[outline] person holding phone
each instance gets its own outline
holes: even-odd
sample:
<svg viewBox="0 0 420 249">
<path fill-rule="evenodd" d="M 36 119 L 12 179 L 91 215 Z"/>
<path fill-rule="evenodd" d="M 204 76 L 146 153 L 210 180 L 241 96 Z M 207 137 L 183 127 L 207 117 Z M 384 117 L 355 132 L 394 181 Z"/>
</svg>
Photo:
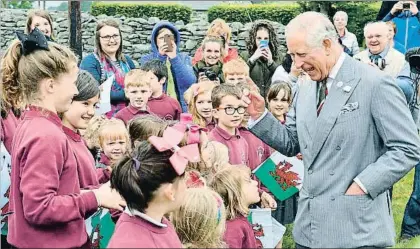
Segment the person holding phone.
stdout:
<svg viewBox="0 0 420 249">
<path fill-rule="evenodd" d="M 414 1 L 400 1 L 393 5 L 391 11 L 381 20 L 385 22 L 391 21 L 395 23 L 397 31 L 393 40 L 403 45 L 406 51 L 411 48 L 420 46 L 420 15 L 418 7 Z"/>
<path fill-rule="evenodd" d="M 258 20 L 253 25 L 249 33 L 249 36 L 246 40 L 247 48 L 246 52 L 241 53 L 241 57 L 246 61 L 250 69 L 250 76 L 259 88 L 262 95 L 265 96 L 271 84 L 271 79 L 278 66 L 281 64 L 281 60 L 279 52 L 280 43 L 277 37 L 277 32 L 269 20 Z"/>
<path fill-rule="evenodd" d="M 142 57 L 139 64 L 142 65 L 151 60 L 156 59 L 166 63 L 168 70 L 168 77 L 164 87 L 164 91 L 168 96 L 178 100 L 180 102 L 183 112 L 187 112 L 187 106 L 183 97 L 184 93 L 192 84 L 196 82 L 196 78 L 191 63 L 191 58 L 187 53 L 179 52 L 180 35 L 179 31 L 172 23 L 164 21 L 160 21 L 153 27 L 151 42 L 152 52 Z"/>
</svg>

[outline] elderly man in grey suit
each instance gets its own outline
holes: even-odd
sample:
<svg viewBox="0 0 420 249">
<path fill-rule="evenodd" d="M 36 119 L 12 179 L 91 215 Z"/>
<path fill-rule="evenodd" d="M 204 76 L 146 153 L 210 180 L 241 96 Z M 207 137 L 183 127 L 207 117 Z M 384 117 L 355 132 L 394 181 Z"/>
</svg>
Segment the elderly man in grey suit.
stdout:
<svg viewBox="0 0 420 249">
<path fill-rule="evenodd" d="M 243 100 L 251 117 L 249 127 L 254 134 L 276 150 L 290 157 L 302 152 L 305 168 L 305 176 L 299 199 L 298 210 L 293 233 L 298 248 L 327 248 L 388 247 L 395 243 L 395 234 L 390 200 L 387 190 L 420 161 L 420 140 L 402 92 L 391 77 L 347 56 L 340 45 L 333 25 L 324 14 L 313 12 L 306 12 L 293 19 L 286 27 L 286 39 L 288 50 L 294 61 L 297 68 L 304 70 L 308 77 L 300 86 L 285 125 L 281 125 L 265 108 L 264 99 L 256 92 L 244 92 Z"/>
</svg>

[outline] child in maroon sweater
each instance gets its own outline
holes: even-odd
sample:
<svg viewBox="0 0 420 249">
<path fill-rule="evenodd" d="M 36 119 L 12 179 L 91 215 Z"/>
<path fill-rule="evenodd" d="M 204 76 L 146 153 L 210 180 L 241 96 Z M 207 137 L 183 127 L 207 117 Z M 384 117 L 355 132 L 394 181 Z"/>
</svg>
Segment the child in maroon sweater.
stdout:
<svg viewBox="0 0 420 249">
<path fill-rule="evenodd" d="M 98 189 L 81 193 L 77 170 L 77 162 L 66 135 L 64 134 L 61 121 L 57 113 L 67 112 L 71 104 L 72 98 L 79 93 L 75 84 L 78 70 L 76 56 L 67 48 L 55 43 L 48 44 L 45 37 L 37 28 L 28 35 L 18 33 L 19 40 L 11 44 L 2 62 L 3 73 L 12 79 L 2 83 L 6 94 L 10 94 L 18 99 L 27 99 L 28 108 L 25 112 L 16 130 L 13 140 L 10 205 L 10 209 L 8 241 L 13 247 L 22 248 L 32 247 L 43 248 L 52 248 L 61 247 L 70 248 L 88 246 L 88 238 L 84 224 L 84 218 L 96 211 L 99 206 L 121 209 L 122 199 L 106 185 Z M 36 44 L 27 41 L 36 40 Z"/>
<path fill-rule="evenodd" d="M 249 150 L 247 141 L 242 137 L 238 129 L 240 126 L 246 109 L 242 105 L 241 98 L 242 94 L 240 89 L 234 85 L 224 84 L 215 87 L 212 92 L 212 99 L 213 115 L 217 120 L 217 125 L 210 133 L 208 138 L 212 141 L 217 141 L 226 145 L 229 150 L 229 159 L 231 164 L 239 164 L 248 165 L 249 161 L 248 152 Z"/>
<path fill-rule="evenodd" d="M 213 117 L 212 108 L 212 91 L 215 86 L 214 82 L 210 81 L 204 81 L 192 85 L 184 94 L 184 98 L 187 102 L 188 108 L 189 113 L 193 115 L 193 122 L 203 128 L 207 128 L 209 132 L 215 128 L 215 122 Z"/>
<path fill-rule="evenodd" d="M 251 171 L 245 166 L 237 166 L 228 165 L 215 174 L 211 181 L 209 182 L 209 186 L 219 193 L 223 200 L 226 208 L 226 212 L 227 224 L 224 239 L 229 248 L 257 248 L 257 245 L 253 229 L 247 219 L 249 211 L 249 206 L 260 201 L 257 182 L 251 178 Z"/>
<path fill-rule="evenodd" d="M 165 64 L 159 60 L 152 60 L 142 65 L 141 68 L 146 74 L 147 81 L 150 83 L 152 94 L 149 100 L 148 105 L 150 112 L 165 120 L 179 120 L 181 115 L 182 111 L 180 104 L 177 100 L 167 95 L 163 92 L 163 87 L 168 77 L 168 70 Z"/>
<path fill-rule="evenodd" d="M 128 207 L 117 222 L 114 234 L 108 246 L 110 248 L 182 248 L 182 245 L 171 222 L 166 219 L 165 215 L 179 208 L 183 201 L 186 189 L 186 185 L 184 177 L 187 162 L 182 162 L 179 157 L 182 156 L 176 152 L 173 153 L 171 148 L 178 146 L 184 136 L 183 132 L 178 131 L 172 127 L 168 127 L 165 131 L 162 137 L 150 136 L 149 143 L 145 141 L 139 142 L 132 156 L 124 157 L 114 169 L 111 179 L 111 184 L 124 198 L 127 202 Z M 191 158 L 199 158 L 198 148 L 198 144 L 191 144 L 187 147 L 192 150 L 188 153 Z M 180 151 L 188 148 L 186 147 L 181 147 Z"/>
<path fill-rule="evenodd" d="M 130 120 L 137 116 L 145 115 L 151 113 L 147 105 L 151 92 L 150 82 L 146 78 L 146 74 L 142 70 L 138 69 L 134 69 L 126 74 L 124 81 L 125 89 L 124 89 L 126 97 L 129 99 L 129 105 L 116 113 L 115 118 L 119 119 L 123 121 L 126 126 Z"/>
</svg>

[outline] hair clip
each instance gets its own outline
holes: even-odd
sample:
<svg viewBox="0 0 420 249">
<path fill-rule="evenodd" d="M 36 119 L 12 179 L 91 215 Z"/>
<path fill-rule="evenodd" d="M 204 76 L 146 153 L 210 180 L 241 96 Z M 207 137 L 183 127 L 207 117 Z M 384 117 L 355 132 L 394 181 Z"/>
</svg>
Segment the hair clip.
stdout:
<svg viewBox="0 0 420 249">
<path fill-rule="evenodd" d="M 190 144 L 186 146 L 180 147 L 178 145 L 182 140 L 184 136 L 185 132 L 176 129 L 172 127 L 168 127 L 163 133 L 163 137 L 151 136 L 148 140 L 158 151 L 162 152 L 167 150 L 171 150 L 175 153 L 169 159 L 174 169 L 178 175 L 182 175 L 185 171 L 188 162 L 200 162 L 200 155 L 199 151 L 198 144 Z"/>
<path fill-rule="evenodd" d="M 200 175 L 197 171 L 189 171 L 187 177 L 186 184 L 188 188 L 198 188 L 206 186 Z"/>
<path fill-rule="evenodd" d="M 200 127 L 197 125 L 193 123 L 193 121 L 192 114 L 186 113 L 182 113 L 180 118 L 180 122 L 174 125 L 173 127 L 178 130 L 178 131 L 183 132 L 187 131 L 187 144 L 198 144 L 200 141 L 200 131 L 208 132 L 206 131 L 209 131 L 205 128 Z"/>
<path fill-rule="evenodd" d="M 131 158 L 134 163 L 133 165 L 135 170 L 138 171 L 140 168 L 140 162 L 137 158 L 133 157 L 134 158 Z"/>
<path fill-rule="evenodd" d="M 217 203 L 218 213 L 218 218 L 217 216 L 218 223 L 220 223 L 222 214 L 221 213 L 222 204 L 223 202 L 220 197 L 215 194 L 212 195 L 215 197 Z"/>
<path fill-rule="evenodd" d="M 22 31 L 16 31 L 16 34 L 22 45 L 22 51 L 23 55 L 27 55 L 37 50 L 49 50 L 48 46 L 47 39 L 43 33 L 36 27 L 28 35 L 23 33 Z"/>
</svg>

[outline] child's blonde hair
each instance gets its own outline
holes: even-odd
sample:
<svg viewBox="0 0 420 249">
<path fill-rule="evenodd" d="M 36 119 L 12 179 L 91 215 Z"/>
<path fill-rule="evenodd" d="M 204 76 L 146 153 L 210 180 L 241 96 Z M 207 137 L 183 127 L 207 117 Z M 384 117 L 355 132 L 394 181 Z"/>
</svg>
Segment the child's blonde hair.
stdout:
<svg viewBox="0 0 420 249">
<path fill-rule="evenodd" d="M 211 93 L 214 87 L 216 86 L 214 82 L 210 81 L 203 81 L 192 85 L 184 94 L 184 99 L 186 100 L 188 107 L 188 111 L 192 114 L 194 123 L 202 127 L 206 127 L 206 120 L 202 117 L 199 114 L 196 107 L 195 103 L 199 95 L 207 93 Z"/>
<path fill-rule="evenodd" d="M 77 58 L 71 50 L 65 46 L 52 42 L 48 42 L 48 50 L 38 49 L 26 55 L 22 54 L 22 44 L 19 40 L 15 40 L 10 45 L 1 61 L 1 72 L 2 92 L 1 99 L 6 110 L 22 107 L 24 103 L 28 104 L 40 98 L 39 93 L 39 82 L 46 78 L 56 79 L 62 75 L 69 72 L 73 67 L 77 67 Z"/>
<path fill-rule="evenodd" d="M 99 129 L 98 136 L 99 147 L 103 149 L 105 142 L 110 140 L 113 141 L 120 139 L 125 139 L 126 141 L 127 147 L 127 151 L 129 151 L 130 147 L 130 141 L 128 132 L 126 127 L 123 121 L 119 120 L 119 119 L 112 118 L 103 122 Z"/>
<path fill-rule="evenodd" d="M 140 69 L 131 69 L 125 76 L 124 81 L 124 85 L 126 90 L 130 87 L 141 87 L 146 86 L 150 87 L 150 82 L 146 79 L 145 74 L 147 73 Z"/>
<path fill-rule="evenodd" d="M 102 115 L 98 115 L 100 116 L 95 116 L 89 121 L 88 126 L 85 131 L 83 135 L 84 138 L 87 144 L 90 149 L 96 148 L 100 148 L 99 143 L 99 130 L 103 123 L 107 120 L 106 116 Z"/>
<path fill-rule="evenodd" d="M 231 37 L 231 30 L 228 24 L 222 19 L 218 18 L 211 22 L 209 29 L 207 31 L 206 35 L 209 36 L 223 37 L 224 38 L 226 43 L 227 43 L 230 41 Z"/>
<path fill-rule="evenodd" d="M 217 172 L 213 176 L 209 181 L 208 185 L 218 193 L 219 193 L 223 200 L 226 208 L 226 214 L 227 220 L 235 219 L 238 215 L 242 215 L 247 216 L 249 209 L 245 201 L 245 194 L 242 189 L 244 180 L 250 176 L 250 169 L 243 165 L 234 165 L 226 164 Z"/>
<path fill-rule="evenodd" d="M 214 191 L 206 187 L 202 188 L 191 188 L 187 189 L 184 201 L 181 208 L 171 214 L 171 220 L 180 239 L 182 244 L 187 248 L 222 248 L 226 246 L 223 240 L 226 219 L 225 214 L 225 209 L 221 197 Z"/>
<path fill-rule="evenodd" d="M 226 80 L 228 74 L 229 75 L 235 75 L 233 74 L 240 75 L 245 75 L 247 78 L 249 75 L 249 67 L 245 61 L 240 58 L 237 58 L 224 63 L 223 68 L 223 74 Z"/>
<path fill-rule="evenodd" d="M 209 178 L 220 170 L 221 167 L 229 162 L 229 151 L 227 146 L 219 142 L 215 141 L 209 141 L 201 148 L 201 152 L 202 156 L 205 152 L 209 156 L 208 160 L 205 161 L 206 167 L 206 172 L 204 172 L 208 174 L 202 174 L 207 178 Z"/>
</svg>

